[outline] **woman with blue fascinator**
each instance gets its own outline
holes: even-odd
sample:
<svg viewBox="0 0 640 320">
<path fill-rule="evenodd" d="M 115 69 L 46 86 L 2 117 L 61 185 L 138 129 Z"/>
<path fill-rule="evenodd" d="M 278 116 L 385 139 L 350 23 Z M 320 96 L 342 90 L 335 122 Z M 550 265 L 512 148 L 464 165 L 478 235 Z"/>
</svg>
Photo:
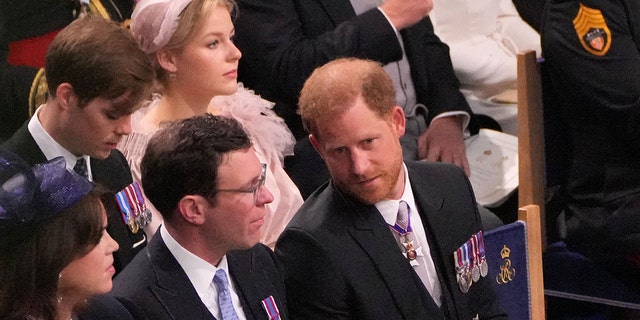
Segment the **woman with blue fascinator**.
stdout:
<svg viewBox="0 0 640 320">
<path fill-rule="evenodd" d="M 62 156 L 32 167 L 14 155 L 0 148 L 0 319 L 58 320 L 79 319 L 88 319 L 77 314 L 88 304 L 88 299 L 109 292 L 112 286 L 111 279 L 114 273 L 112 253 L 118 249 L 118 245 L 105 230 L 107 223 L 105 210 L 100 199 L 100 195 L 91 182 L 75 173 L 67 171 Z"/>
</svg>

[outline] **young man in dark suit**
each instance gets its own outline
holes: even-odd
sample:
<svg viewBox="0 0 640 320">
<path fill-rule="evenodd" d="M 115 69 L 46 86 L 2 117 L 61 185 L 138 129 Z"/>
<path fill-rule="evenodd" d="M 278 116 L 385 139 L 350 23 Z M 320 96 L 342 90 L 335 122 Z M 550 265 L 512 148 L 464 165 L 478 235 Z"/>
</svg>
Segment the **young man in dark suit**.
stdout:
<svg viewBox="0 0 640 320">
<path fill-rule="evenodd" d="M 84 12 L 101 16 L 106 19 L 118 22 L 124 27 L 128 26 L 134 4 L 134 0 L 27 0 L 3 2 L 0 12 L 0 112 L 3 116 L 0 122 L 0 142 L 4 142 L 27 120 L 40 101 L 46 98 L 46 86 L 42 80 L 46 50 L 55 35 Z"/>
<path fill-rule="evenodd" d="M 265 205 L 273 200 L 273 196 L 264 186 L 267 167 L 259 162 L 248 135 L 235 119 L 206 114 L 173 123 L 157 132 L 151 139 L 141 163 L 141 172 L 144 192 L 161 214 L 164 222 L 151 240 L 148 246 L 114 281 L 113 293 L 127 305 L 132 305 L 149 319 L 159 320 L 180 319 L 246 319 L 251 320 L 286 319 L 287 311 L 283 279 L 274 254 L 268 247 L 259 243 L 261 227 L 264 223 Z"/>
<path fill-rule="evenodd" d="M 121 210 L 117 204 L 115 194 L 132 183 L 130 169 L 123 155 L 115 149 L 119 140 L 131 131 L 129 116 L 139 108 L 142 101 L 149 95 L 154 76 L 153 68 L 148 57 L 142 52 L 129 33 L 116 24 L 99 17 L 90 16 L 75 21 L 58 33 L 48 48 L 45 67 L 50 97 L 48 101 L 37 109 L 33 117 L 2 145 L 32 164 L 38 163 L 60 156 L 64 156 L 69 170 L 81 171 L 90 180 L 105 187 L 109 191 L 103 199 L 108 215 L 108 231 L 121 247 L 114 255 L 114 266 L 118 272 L 147 244 L 144 232 L 126 224 Z"/>
<path fill-rule="evenodd" d="M 467 250 L 471 243 L 479 244 L 480 219 L 470 184 L 462 170 L 450 164 L 403 161 L 400 143 L 406 124 L 404 112 L 395 102 L 393 84 L 381 65 L 372 61 L 344 58 L 333 61 L 314 71 L 301 91 L 300 110 L 303 122 L 311 134 L 310 141 L 327 164 L 332 179 L 309 197 L 280 237 L 276 245 L 276 253 L 285 267 L 287 297 L 292 318 L 303 319 L 381 319 L 503 319 L 507 316 L 499 309 L 491 280 L 483 276 L 482 265 L 483 256 L 476 250 Z"/>
</svg>

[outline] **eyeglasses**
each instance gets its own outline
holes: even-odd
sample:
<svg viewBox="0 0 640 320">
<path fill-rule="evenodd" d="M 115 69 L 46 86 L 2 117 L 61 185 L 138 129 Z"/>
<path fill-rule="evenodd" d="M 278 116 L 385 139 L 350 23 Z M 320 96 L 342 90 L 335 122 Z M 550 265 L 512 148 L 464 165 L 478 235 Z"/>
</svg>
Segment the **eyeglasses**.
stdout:
<svg viewBox="0 0 640 320">
<path fill-rule="evenodd" d="M 246 189 L 217 189 L 216 192 L 223 192 L 244 193 L 252 193 L 253 195 L 254 204 L 257 204 L 258 196 L 261 189 L 265 184 L 267 164 L 263 163 L 261 165 L 261 173 L 259 179 L 255 184 L 250 187 Z"/>
</svg>

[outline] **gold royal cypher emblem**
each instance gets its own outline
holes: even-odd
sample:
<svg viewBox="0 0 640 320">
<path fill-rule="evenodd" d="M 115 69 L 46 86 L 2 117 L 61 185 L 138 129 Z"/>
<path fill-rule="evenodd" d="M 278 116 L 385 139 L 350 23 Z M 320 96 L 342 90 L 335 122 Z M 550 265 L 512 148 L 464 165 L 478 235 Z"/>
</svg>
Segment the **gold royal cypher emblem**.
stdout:
<svg viewBox="0 0 640 320">
<path fill-rule="evenodd" d="M 607 25 L 603 15 L 600 10 L 587 7 L 581 3 L 577 14 L 573 21 L 573 24 L 580 42 L 584 49 L 590 53 L 597 56 L 604 56 L 608 51 L 611 45 L 611 32 Z"/>
</svg>

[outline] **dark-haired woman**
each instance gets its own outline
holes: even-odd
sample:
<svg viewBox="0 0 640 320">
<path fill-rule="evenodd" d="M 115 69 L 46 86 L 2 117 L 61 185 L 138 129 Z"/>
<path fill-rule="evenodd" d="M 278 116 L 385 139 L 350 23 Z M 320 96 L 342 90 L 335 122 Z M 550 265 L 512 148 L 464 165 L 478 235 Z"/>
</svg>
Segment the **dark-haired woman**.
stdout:
<svg viewBox="0 0 640 320">
<path fill-rule="evenodd" d="M 111 279 L 114 273 L 112 253 L 118 249 L 118 245 L 106 231 L 107 217 L 99 195 L 91 182 L 76 174 L 66 170 L 64 159 L 60 157 L 31 168 L 14 155 L 0 150 L 0 319 L 59 320 L 78 319 L 78 314 L 87 305 L 90 298 L 109 292 L 112 286 Z"/>
</svg>

